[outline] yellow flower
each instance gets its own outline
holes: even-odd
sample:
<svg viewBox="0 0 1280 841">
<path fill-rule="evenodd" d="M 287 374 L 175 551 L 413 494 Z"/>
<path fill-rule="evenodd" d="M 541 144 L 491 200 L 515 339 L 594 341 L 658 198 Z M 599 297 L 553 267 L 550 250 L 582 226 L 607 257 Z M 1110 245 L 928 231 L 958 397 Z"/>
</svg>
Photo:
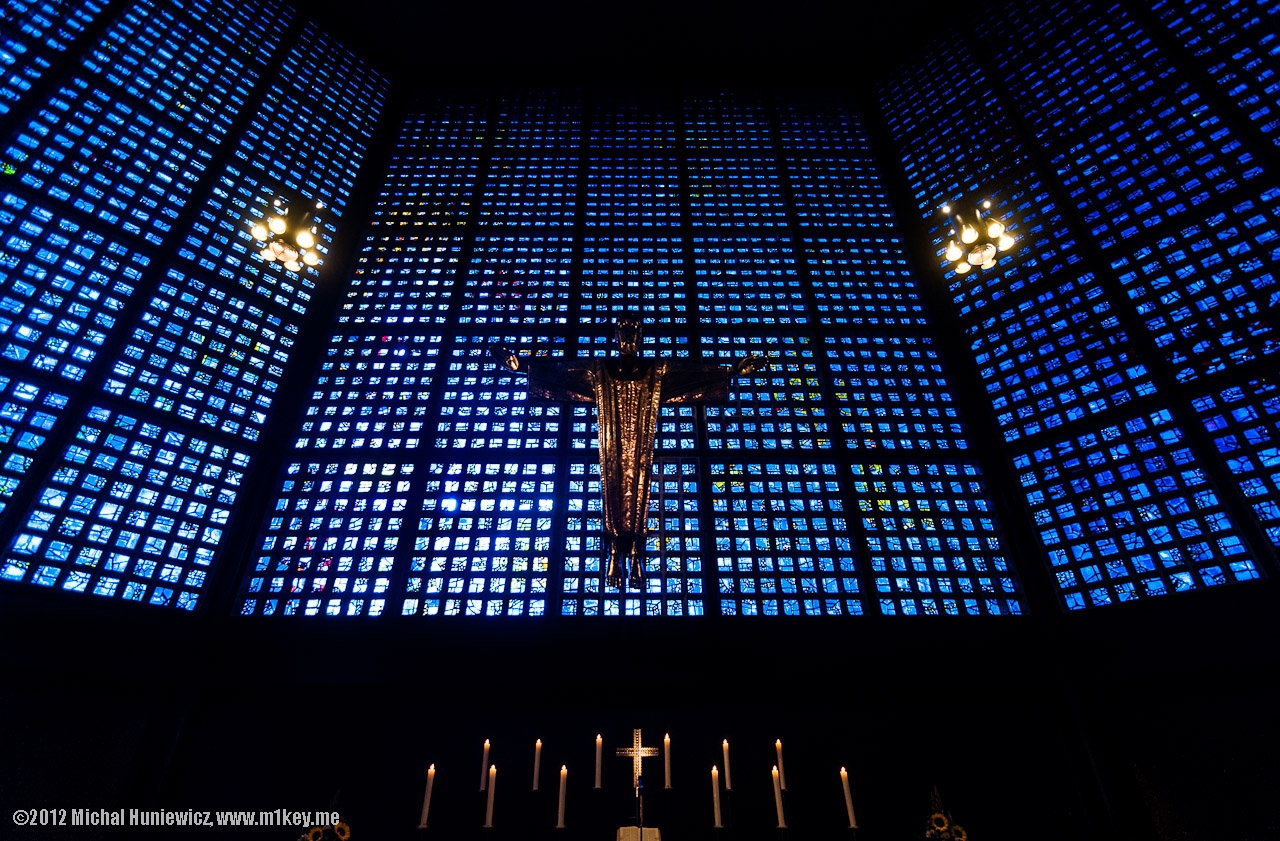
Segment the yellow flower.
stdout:
<svg viewBox="0 0 1280 841">
<path fill-rule="evenodd" d="M 930 816 L 930 822 L 933 828 L 940 831 L 947 830 L 950 824 L 946 816 L 941 813 L 935 813 Z"/>
<path fill-rule="evenodd" d="M 341 841 L 346 841 L 350 836 L 350 830 L 347 824 L 340 822 L 335 825 L 335 833 Z"/>
<path fill-rule="evenodd" d="M 952 825 L 952 836 L 955 841 L 967 841 L 967 831 L 959 825 Z"/>
<path fill-rule="evenodd" d="M 317 826 L 312 828 L 307 834 L 307 841 L 322 841 L 324 831 L 322 827 Z"/>
</svg>

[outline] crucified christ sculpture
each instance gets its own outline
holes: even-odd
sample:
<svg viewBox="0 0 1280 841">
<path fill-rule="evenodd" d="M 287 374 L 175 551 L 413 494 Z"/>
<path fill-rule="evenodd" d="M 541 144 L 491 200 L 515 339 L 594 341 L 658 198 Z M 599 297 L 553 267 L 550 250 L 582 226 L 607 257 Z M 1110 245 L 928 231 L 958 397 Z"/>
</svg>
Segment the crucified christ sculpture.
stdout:
<svg viewBox="0 0 1280 841">
<path fill-rule="evenodd" d="M 651 472 L 659 406 L 666 404 L 693 404 L 728 401 L 729 379 L 750 374 L 767 366 L 766 358 L 756 355 L 746 356 L 730 366 L 639 358 L 640 322 L 625 318 L 617 321 L 616 336 L 620 353 L 616 358 L 540 359 L 519 356 L 507 349 L 493 348 L 491 354 L 495 362 L 511 372 L 528 374 L 530 396 L 547 401 L 594 402 L 597 408 L 600 467 L 607 560 L 606 584 L 621 589 L 625 581 L 638 590 L 644 581 L 642 558 L 647 524 Z"/>
</svg>

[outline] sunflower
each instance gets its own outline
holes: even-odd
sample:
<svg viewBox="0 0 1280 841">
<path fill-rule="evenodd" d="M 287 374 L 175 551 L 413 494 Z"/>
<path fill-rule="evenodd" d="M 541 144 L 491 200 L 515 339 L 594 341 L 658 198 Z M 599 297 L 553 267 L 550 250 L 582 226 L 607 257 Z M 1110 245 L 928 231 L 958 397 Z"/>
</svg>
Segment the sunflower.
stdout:
<svg viewBox="0 0 1280 841">
<path fill-rule="evenodd" d="M 934 813 L 929 818 L 931 826 L 938 831 L 946 831 L 950 825 L 946 816 L 941 813 Z"/>
<path fill-rule="evenodd" d="M 310 829 L 306 836 L 307 841 L 322 841 L 324 832 L 322 827 L 317 826 Z"/>
<path fill-rule="evenodd" d="M 951 829 L 953 841 L 967 841 L 967 832 L 961 825 L 953 825 Z"/>
<path fill-rule="evenodd" d="M 335 834 L 342 841 L 346 841 L 350 836 L 350 830 L 348 825 L 343 822 L 338 822 L 334 827 Z"/>
</svg>

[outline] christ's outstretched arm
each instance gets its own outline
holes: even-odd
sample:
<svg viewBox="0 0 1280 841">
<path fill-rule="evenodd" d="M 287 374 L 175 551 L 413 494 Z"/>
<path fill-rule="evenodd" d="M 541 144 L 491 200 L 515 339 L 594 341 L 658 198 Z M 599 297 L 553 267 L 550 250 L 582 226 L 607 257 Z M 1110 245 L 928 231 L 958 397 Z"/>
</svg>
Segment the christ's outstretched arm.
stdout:
<svg viewBox="0 0 1280 841">
<path fill-rule="evenodd" d="M 527 374 L 529 378 L 529 392 L 531 397 L 547 401 L 594 402 L 596 398 L 592 374 L 592 362 L 588 360 L 573 360 L 520 356 L 509 350 L 495 346 L 490 348 L 490 356 L 495 363 L 510 372 Z"/>
</svg>

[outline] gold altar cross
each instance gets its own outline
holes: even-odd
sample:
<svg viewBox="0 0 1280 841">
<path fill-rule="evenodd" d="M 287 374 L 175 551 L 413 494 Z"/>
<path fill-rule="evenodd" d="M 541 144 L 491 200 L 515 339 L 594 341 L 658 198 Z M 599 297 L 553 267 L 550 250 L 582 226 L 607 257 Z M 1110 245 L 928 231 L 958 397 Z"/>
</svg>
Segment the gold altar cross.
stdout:
<svg viewBox="0 0 1280 841">
<path fill-rule="evenodd" d="M 653 747 L 642 747 L 641 728 L 633 729 L 633 743 L 631 748 L 616 748 L 616 755 L 632 757 L 633 763 L 633 788 L 639 789 L 639 779 L 642 773 L 642 757 L 653 757 L 658 755 L 658 749 Z"/>
</svg>

